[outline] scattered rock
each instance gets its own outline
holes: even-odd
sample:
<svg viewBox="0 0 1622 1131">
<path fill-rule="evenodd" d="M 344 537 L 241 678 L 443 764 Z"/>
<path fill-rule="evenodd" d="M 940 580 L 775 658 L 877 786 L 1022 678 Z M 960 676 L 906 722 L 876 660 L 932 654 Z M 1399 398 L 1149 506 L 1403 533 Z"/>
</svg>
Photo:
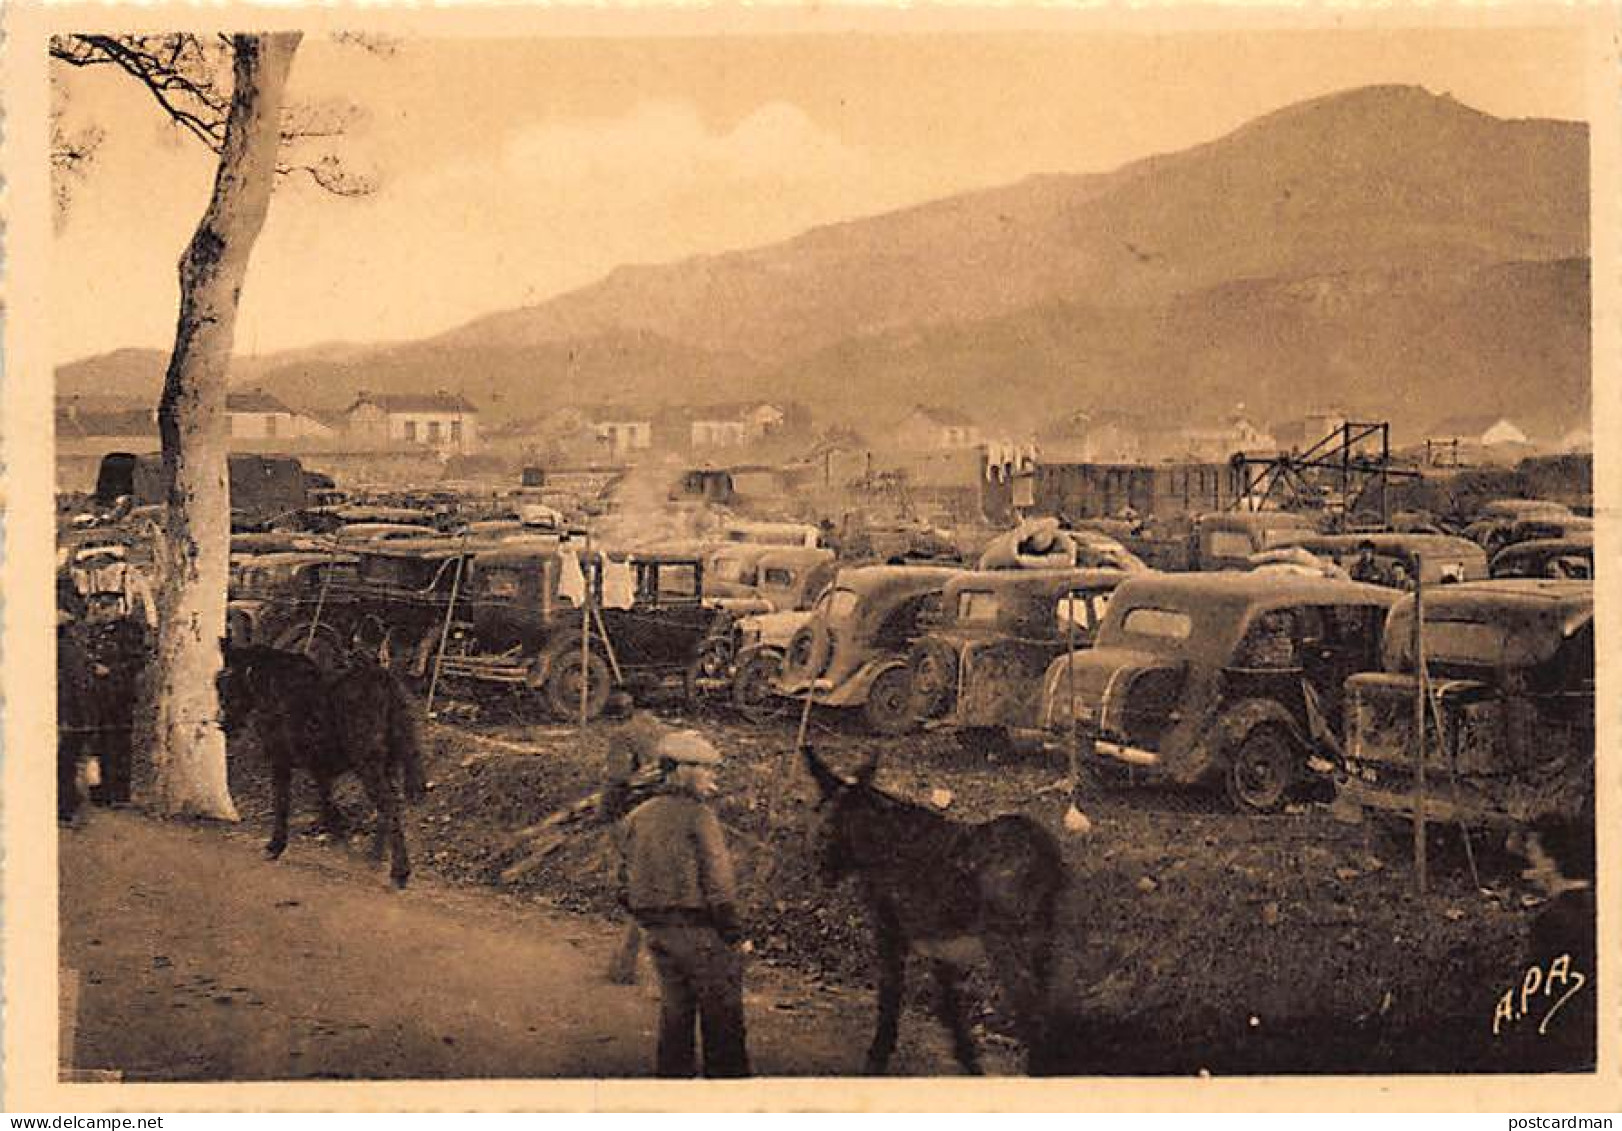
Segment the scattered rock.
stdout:
<svg viewBox="0 0 1622 1131">
<path fill-rule="evenodd" d="M 1136 886 L 1139 891 L 1146 894 L 1151 893 L 1157 889 L 1159 885 L 1154 879 L 1148 876 L 1144 876 L 1138 880 Z"/>
<path fill-rule="evenodd" d="M 930 802 L 935 808 L 943 810 L 949 808 L 953 801 L 954 795 L 949 789 L 937 788 L 930 791 Z"/>
<path fill-rule="evenodd" d="M 1261 916 L 1263 922 L 1267 927 L 1275 926 L 1279 923 L 1281 916 L 1280 908 L 1278 902 L 1268 902 L 1262 907 Z"/>
<path fill-rule="evenodd" d="M 1348 867 L 1341 867 L 1336 869 L 1334 873 L 1337 878 L 1344 881 L 1349 881 L 1360 877 L 1363 873 L 1356 868 Z"/>
</svg>

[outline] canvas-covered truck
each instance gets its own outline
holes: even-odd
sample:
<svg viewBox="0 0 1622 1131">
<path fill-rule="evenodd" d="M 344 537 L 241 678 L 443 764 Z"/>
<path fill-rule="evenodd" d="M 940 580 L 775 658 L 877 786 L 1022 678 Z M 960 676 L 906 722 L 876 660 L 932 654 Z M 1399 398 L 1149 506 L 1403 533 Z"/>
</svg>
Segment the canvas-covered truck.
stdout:
<svg viewBox="0 0 1622 1131">
<path fill-rule="evenodd" d="M 1422 596 L 1424 657 L 1433 700 L 1425 751 L 1427 813 L 1434 820 L 1490 827 L 1528 825 L 1547 818 L 1574 819 L 1593 804 L 1595 744 L 1594 601 L 1591 581 L 1503 579 L 1427 589 Z M 1392 609 L 1385 630 L 1382 671 L 1352 676 L 1346 683 L 1347 738 L 1345 795 L 1368 810 L 1405 815 L 1414 811 L 1416 782 L 1414 720 L 1417 693 L 1413 643 L 1414 599 L 1408 595 Z"/>
<path fill-rule="evenodd" d="M 233 529 L 249 530 L 263 528 L 278 520 L 304 510 L 310 503 L 307 476 L 298 458 L 233 452 L 228 459 L 231 508 Z M 127 497 L 135 507 L 163 504 L 161 455 L 117 452 L 104 455 L 99 469 L 95 497 L 98 506 L 110 507 Z"/>
</svg>

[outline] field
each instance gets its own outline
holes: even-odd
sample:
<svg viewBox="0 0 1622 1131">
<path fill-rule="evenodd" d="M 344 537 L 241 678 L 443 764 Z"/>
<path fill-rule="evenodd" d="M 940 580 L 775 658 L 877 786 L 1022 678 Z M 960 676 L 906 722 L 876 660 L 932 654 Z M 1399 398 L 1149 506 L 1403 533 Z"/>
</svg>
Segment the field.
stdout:
<svg viewBox="0 0 1622 1131">
<path fill-rule="evenodd" d="M 1351 821 L 1327 803 L 1303 803 L 1274 818 L 1241 817 L 1213 796 L 1143 786 L 1088 796 L 1090 835 L 1064 833 L 1063 760 L 1032 752 L 995 761 L 936 732 L 876 743 L 836 718 L 819 718 L 812 739 L 831 763 L 848 767 L 876 752 L 880 787 L 964 821 L 1023 811 L 1061 836 L 1071 880 L 1062 907 L 1050 1038 L 1064 1072 L 1113 1074 L 1524 1070 L 1529 1053 L 1525 1035 L 1492 1032 L 1495 1005 L 1521 975 L 1526 933 L 1537 904 L 1512 857 L 1479 835 L 1472 841 L 1478 888 L 1456 830 L 1432 830 L 1431 890 L 1418 894 L 1407 831 Z M 608 829 L 587 819 L 549 840 L 523 840 L 514 835 L 596 790 L 610 744 L 625 739 L 615 723 L 596 724 L 583 735 L 568 725 L 431 723 L 424 732 L 432 791 L 414 813 L 413 849 L 418 866 L 470 887 L 497 886 L 589 915 L 615 915 L 617 861 Z M 753 961 L 786 965 L 843 987 L 871 984 L 871 942 L 860 907 L 849 888 L 825 888 L 812 866 L 806 831 L 815 787 L 789 752 L 792 728 L 752 728 L 724 716 L 672 717 L 670 723 L 700 726 L 726 755 L 720 811 L 740 870 Z M 256 758 L 241 749 L 233 754 L 234 790 L 248 820 L 266 821 L 269 796 Z M 976 977 L 984 1030 L 996 1040 L 1008 1027 L 987 979 Z M 501 873 L 539 846 L 546 849 L 524 875 L 504 882 Z M 915 975 L 914 1006 L 926 1006 L 928 979 Z M 1538 1056 L 1572 1056 L 1546 1041 L 1534 1045 Z"/>
</svg>

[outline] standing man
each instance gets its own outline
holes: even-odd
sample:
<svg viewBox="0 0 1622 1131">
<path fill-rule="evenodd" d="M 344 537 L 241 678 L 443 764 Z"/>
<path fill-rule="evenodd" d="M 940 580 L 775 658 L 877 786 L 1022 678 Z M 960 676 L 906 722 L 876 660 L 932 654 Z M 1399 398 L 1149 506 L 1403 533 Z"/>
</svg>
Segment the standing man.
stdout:
<svg viewBox="0 0 1622 1131">
<path fill-rule="evenodd" d="M 645 931 L 661 984 L 661 1009 L 656 1068 L 660 1077 L 691 1077 L 697 1072 L 695 1022 L 702 1033 L 704 1076 L 740 1077 L 749 1075 L 742 997 L 741 933 L 736 910 L 736 889 L 732 863 L 719 822 L 708 802 L 718 791 L 716 772 L 721 754 L 697 732 L 686 729 L 662 738 L 657 751 L 667 770 L 668 789 L 633 809 L 622 824 L 627 907 Z"/>
</svg>

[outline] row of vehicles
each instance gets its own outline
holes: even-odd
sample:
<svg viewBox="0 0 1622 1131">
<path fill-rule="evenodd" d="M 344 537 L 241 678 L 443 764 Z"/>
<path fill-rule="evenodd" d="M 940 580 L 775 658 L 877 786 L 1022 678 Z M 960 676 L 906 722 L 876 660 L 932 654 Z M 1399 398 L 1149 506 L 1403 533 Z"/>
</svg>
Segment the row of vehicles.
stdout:
<svg viewBox="0 0 1622 1131">
<path fill-rule="evenodd" d="M 1251 534 L 1274 516 L 1223 515 L 1202 534 L 1244 533 L 1246 547 L 1214 539 L 1206 555 L 1244 561 L 1243 571 L 1154 572 L 1129 555 L 1102 565 L 974 570 L 939 564 L 844 565 L 815 545 L 736 543 L 608 555 L 556 533 L 469 528 L 456 537 L 378 530 L 371 537 L 240 535 L 234 547 L 233 634 L 332 656 L 360 647 L 414 681 L 500 693 L 566 717 L 599 713 L 616 685 L 638 695 L 662 685 L 761 722 L 812 705 L 859 715 L 862 726 L 887 736 L 925 727 L 954 731 L 975 750 L 1027 739 L 1078 752 L 1105 777 L 1219 785 L 1242 810 L 1277 811 L 1305 781 L 1332 775 L 1378 808 L 1399 808 L 1410 789 L 1414 662 L 1403 649 L 1414 601 L 1400 576 L 1374 584 L 1305 571 L 1257 569 Z M 1481 546 L 1437 533 L 1322 535 L 1302 523 L 1279 524 L 1267 551 L 1296 547 L 1348 570 L 1420 559 L 1434 704 L 1430 756 L 1459 811 L 1485 820 L 1527 820 L 1591 782 L 1593 738 L 1592 583 L 1553 579 L 1535 567 L 1490 580 Z"/>
</svg>

